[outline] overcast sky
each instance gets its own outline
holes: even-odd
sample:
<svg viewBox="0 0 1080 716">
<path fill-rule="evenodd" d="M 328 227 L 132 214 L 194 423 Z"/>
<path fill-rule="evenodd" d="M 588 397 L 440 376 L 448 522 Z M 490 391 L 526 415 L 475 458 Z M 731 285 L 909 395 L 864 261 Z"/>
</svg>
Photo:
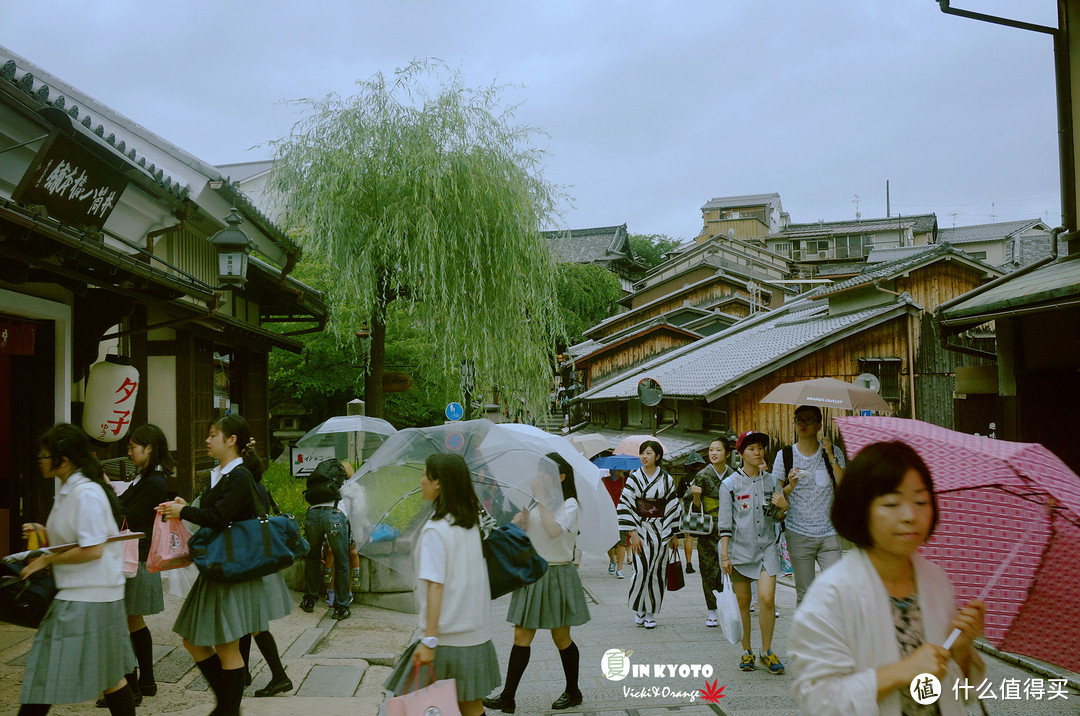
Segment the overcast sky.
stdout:
<svg viewBox="0 0 1080 716">
<path fill-rule="evenodd" d="M 854 219 L 857 205 L 864 219 L 886 216 L 885 183 L 890 179 L 892 215 L 936 212 L 940 227 L 1032 218 L 1058 225 L 1060 212 L 1052 46 L 1050 36 L 944 15 L 933 0 L 723 0 L 650 2 L 595 0 L 530 2 L 469 0 L 290 2 L 56 2 L 52 0 L 5 0 L 0 43 L 213 165 L 268 158 L 269 150 L 252 146 L 286 135 L 298 117 L 285 100 L 354 92 L 354 80 L 395 70 L 417 57 L 437 57 L 460 69 L 471 86 L 503 82 L 525 85 L 506 97 L 522 104 L 517 119 L 544 129 L 549 160 L 544 176 L 574 197 L 564 208 L 558 229 L 627 224 L 630 232 L 692 237 L 701 229 L 700 206 L 714 196 L 777 192 L 794 222 Z M 1056 25 L 1053 0 L 953 0 L 954 6 Z"/>
</svg>

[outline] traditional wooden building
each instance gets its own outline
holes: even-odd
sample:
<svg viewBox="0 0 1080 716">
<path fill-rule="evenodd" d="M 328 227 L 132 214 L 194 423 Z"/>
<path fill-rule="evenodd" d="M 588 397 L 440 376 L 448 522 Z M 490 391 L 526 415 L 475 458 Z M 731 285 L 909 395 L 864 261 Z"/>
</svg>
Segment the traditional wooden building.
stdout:
<svg viewBox="0 0 1080 716">
<path fill-rule="evenodd" d="M 633 283 L 644 275 L 645 269 L 636 259 L 630 246 L 626 223 L 616 226 L 541 232 L 547 241 L 551 254 L 557 263 L 597 264 L 602 266 L 618 277 L 624 292 L 630 292 Z"/>
<path fill-rule="evenodd" d="M 892 404 L 896 415 L 911 416 L 951 427 L 954 423 L 953 383 L 958 366 L 986 362 L 988 343 L 980 347 L 967 340 L 964 353 L 944 350 L 930 312 L 939 304 L 1002 273 L 947 246 L 926 247 L 920 255 L 876 266 L 852 279 L 813 291 L 774 310 L 749 317 L 723 331 L 673 351 L 610 380 L 599 382 L 583 394 L 594 426 L 651 432 L 666 423 L 691 431 L 759 430 L 770 435 L 776 443 L 792 441 L 791 407 L 759 403 L 777 383 L 829 376 L 850 381 L 865 372 L 880 377 L 883 397 Z M 658 411 L 631 408 L 637 400 L 637 383 L 647 376 L 658 380 L 666 396 Z"/>
<path fill-rule="evenodd" d="M 272 328 L 274 322 L 306 322 L 307 330 L 320 330 L 327 315 L 321 294 L 286 275 L 297 259 L 299 247 L 214 168 L 25 59 L 0 48 L 0 550 L 12 551 L 19 523 L 44 518 L 52 487 L 40 479 L 35 462 L 37 437 L 54 422 L 83 420 L 87 370 L 106 357 L 129 363 L 138 371 L 132 406 L 116 416 L 116 432 L 96 447 L 102 458 L 119 458 L 125 451 L 122 435 L 129 427 L 153 421 L 164 429 L 179 466 L 170 489 L 189 497 L 197 473 L 211 467 L 203 446 L 209 421 L 228 410 L 247 416 L 261 445 L 268 446 L 270 435 L 266 358 L 273 347 L 299 351 L 299 342 Z M 223 253 L 209 240 L 224 228 L 233 207 L 236 225 L 254 248 Z M 246 281 L 239 281 L 239 266 L 247 261 Z"/>
</svg>

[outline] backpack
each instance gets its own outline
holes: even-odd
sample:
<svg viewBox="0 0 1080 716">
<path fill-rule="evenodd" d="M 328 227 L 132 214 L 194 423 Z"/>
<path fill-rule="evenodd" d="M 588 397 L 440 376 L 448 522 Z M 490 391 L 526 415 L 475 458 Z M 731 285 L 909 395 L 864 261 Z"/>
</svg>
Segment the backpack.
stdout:
<svg viewBox="0 0 1080 716">
<path fill-rule="evenodd" d="M 347 475 L 339 460 L 335 459 L 327 459 L 317 464 L 315 468 L 307 477 L 304 497 L 309 505 L 313 505 L 333 502 L 336 507 L 340 497 L 339 489 L 346 480 Z"/>
</svg>

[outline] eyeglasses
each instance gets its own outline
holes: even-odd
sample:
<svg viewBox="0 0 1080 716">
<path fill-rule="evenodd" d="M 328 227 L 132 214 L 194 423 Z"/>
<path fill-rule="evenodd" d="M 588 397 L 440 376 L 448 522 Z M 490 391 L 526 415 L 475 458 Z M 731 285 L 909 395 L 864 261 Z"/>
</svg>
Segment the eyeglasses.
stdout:
<svg viewBox="0 0 1080 716">
<path fill-rule="evenodd" d="M 801 418 L 803 419 L 796 418 L 794 421 L 795 424 L 800 425 L 811 425 L 816 424 L 820 421 L 815 418 Z"/>
</svg>

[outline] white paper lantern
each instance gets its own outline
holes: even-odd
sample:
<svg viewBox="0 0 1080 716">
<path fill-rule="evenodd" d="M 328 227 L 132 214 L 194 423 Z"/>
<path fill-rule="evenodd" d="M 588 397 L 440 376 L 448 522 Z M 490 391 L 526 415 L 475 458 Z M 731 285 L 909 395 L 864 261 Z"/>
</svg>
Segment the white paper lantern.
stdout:
<svg viewBox="0 0 1080 716">
<path fill-rule="evenodd" d="M 129 429 L 139 387 L 139 372 L 134 367 L 109 361 L 95 363 L 90 369 L 86 391 L 82 424 L 86 433 L 94 439 L 104 442 L 115 442 L 125 437 Z"/>
</svg>

